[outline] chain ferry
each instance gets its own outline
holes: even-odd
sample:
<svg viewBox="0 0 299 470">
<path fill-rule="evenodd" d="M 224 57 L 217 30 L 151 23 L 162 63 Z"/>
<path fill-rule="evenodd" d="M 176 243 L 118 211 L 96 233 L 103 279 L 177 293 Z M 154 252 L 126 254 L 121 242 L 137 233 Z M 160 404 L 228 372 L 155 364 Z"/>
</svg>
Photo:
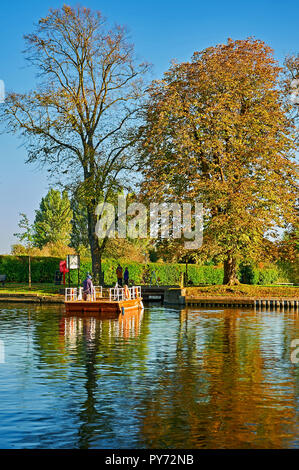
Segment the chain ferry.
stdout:
<svg viewBox="0 0 299 470">
<path fill-rule="evenodd" d="M 143 304 L 141 294 L 141 286 L 125 287 L 104 288 L 101 286 L 93 286 L 91 295 L 83 296 L 83 287 L 75 288 L 65 288 L 65 306 L 66 314 L 82 314 L 87 316 L 90 315 L 100 314 L 101 316 L 111 318 L 120 314 L 124 314 L 128 311 L 139 310 L 143 310 Z"/>
</svg>

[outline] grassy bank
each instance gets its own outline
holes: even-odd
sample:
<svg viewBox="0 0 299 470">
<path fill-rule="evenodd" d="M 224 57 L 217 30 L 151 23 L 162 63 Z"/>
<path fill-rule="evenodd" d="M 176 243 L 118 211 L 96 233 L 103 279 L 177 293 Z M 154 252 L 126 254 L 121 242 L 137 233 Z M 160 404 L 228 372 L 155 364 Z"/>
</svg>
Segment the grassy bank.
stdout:
<svg viewBox="0 0 299 470">
<path fill-rule="evenodd" d="M 21 295 L 23 294 L 35 296 L 55 296 L 59 295 L 60 288 L 64 286 L 57 286 L 52 284 L 42 283 L 33 283 L 31 289 L 29 289 L 28 284 L 20 283 L 7 283 L 4 287 L 0 286 L 0 294 L 17 294 Z"/>
<path fill-rule="evenodd" d="M 229 297 L 234 297 L 273 298 L 299 298 L 299 287 L 283 286 L 262 286 L 242 284 L 236 286 L 230 286 L 230 287 L 222 285 L 198 287 L 190 287 L 186 288 L 186 296 L 194 298 L 202 298 L 214 296 Z"/>
</svg>

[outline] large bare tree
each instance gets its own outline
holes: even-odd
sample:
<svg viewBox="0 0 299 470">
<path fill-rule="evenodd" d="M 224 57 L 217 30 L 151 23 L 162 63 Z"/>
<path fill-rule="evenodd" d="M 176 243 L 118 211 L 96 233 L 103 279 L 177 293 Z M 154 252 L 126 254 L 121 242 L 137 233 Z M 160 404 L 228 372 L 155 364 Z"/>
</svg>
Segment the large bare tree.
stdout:
<svg viewBox="0 0 299 470">
<path fill-rule="evenodd" d="M 95 209 L 99 201 L 106 201 L 124 186 L 126 177 L 134 167 L 134 129 L 144 94 L 143 78 L 150 66 L 146 63 L 137 63 L 133 45 L 129 42 L 127 32 L 123 27 L 117 26 L 110 28 L 106 20 L 99 11 L 93 12 L 86 8 L 72 8 L 65 5 L 62 9 L 50 10 L 48 16 L 40 20 L 34 33 L 25 36 L 26 46 L 25 54 L 29 64 L 38 70 L 38 83 L 35 89 L 25 94 L 13 93 L 8 94 L 2 112 L 2 117 L 6 122 L 10 131 L 21 133 L 28 150 L 28 162 L 42 162 L 54 176 L 58 176 L 65 187 L 73 189 L 87 208 L 88 216 L 88 232 L 94 274 L 101 273 L 101 255 L 105 245 L 105 240 L 98 241 L 95 231 L 97 220 Z"/>
</svg>

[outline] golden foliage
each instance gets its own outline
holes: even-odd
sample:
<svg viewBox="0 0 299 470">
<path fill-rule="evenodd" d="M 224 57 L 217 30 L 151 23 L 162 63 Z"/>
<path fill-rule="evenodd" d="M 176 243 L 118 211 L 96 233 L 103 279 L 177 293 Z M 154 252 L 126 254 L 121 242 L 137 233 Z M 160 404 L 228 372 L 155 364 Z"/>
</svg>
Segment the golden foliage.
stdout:
<svg viewBox="0 0 299 470">
<path fill-rule="evenodd" d="M 69 254 L 74 254 L 76 253 L 74 249 L 59 242 L 55 243 L 47 243 L 44 247 L 40 249 L 36 247 L 27 248 L 20 244 L 12 245 L 11 255 L 25 255 L 49 257 L 59 257 L 63 259 Z"/>
<path fill-rule="evenodd" d="M 191 62 L 175 64 L 165 73 L 162 80 L 153 82 L 150 91 L 150 98 L 146 112 L 146 124 L 143 129 L 141 149 L 144 180 L 141 191 L 144 197 L 162 201 L 193 202 L 197 200 L 203 203 L 205 210 L 205 231 L 204 242 L 212 246 L 214 252 L 221 254 L 235 267 L 233 260 L 259 254 L 265 235 L 271 230 L 293 220 L 295 216 L 294 208 L 298 190 L 296 185 L 297 167 L 294 162 L 294 127 L 288 116 L 289 108 L 286 104 L 279 86 L 280 67 L 276 64 L 271 50 L 264 42 L 250 38 L 245 40 L 232 41 L 194 53 Z"/>
</svg>

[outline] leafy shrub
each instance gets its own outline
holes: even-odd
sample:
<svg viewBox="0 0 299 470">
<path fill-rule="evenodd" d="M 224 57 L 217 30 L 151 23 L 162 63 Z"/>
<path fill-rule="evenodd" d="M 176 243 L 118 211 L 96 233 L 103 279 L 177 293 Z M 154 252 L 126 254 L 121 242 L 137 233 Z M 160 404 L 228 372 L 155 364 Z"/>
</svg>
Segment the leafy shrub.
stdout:
<svg viewBox="0 0 299 470">
<path fill-rule="evenodd" d="M 296 262 L 291 262 L 288 260 L 281 260 L 277 262 L 280 272 L 280 279 L 284 282 L 291 282 L 297 285 L 299 285 L 299 263 L 295 261 Z"/>
<path fill-rule="evenodd" d="M 0 274 L 6 274 L 8 282 L 15 282 L 20 283 L 28 281 L 28 256 L 15 256 L 5 255 L 0 257 Z M 32 282 L 53 282 L 56 270 L 59 269 L 59 259 L 47 257 L 31 257 L 31 276 Z"/>
<path fill-rule="evenodd" d="M 246 284 L 259 285 L 267 285 L 272 284 L 277 282 L 280 276 L 280 271 L 276 266 L 263 268 L 258 268 L 253 265 L 249 264 L 241 264 L 239 267 L 239 279 L 242 283 Z"/>
</svg>

